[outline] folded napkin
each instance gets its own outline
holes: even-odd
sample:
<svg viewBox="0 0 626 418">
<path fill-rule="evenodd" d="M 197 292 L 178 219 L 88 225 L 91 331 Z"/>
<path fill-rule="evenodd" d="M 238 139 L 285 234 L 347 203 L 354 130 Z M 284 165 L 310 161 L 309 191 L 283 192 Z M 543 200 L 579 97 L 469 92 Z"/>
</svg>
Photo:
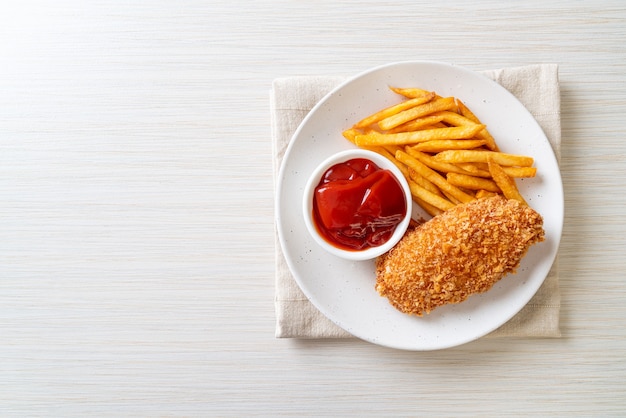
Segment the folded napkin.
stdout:
<svg viewBox="0 0 626 418">
<path fill-rule="evenodd" d="M 538 122 L 551 143 L 556 156 L 560 159 L 561 130 L 560 123 L 560 91 L 558 79 L 558 66 L 554 64 L 543 64 L 484 71 L 483 74 L 505 87 L 522 102 Z M 316 103 L 346 78 L 334 76 L 323 76 L 282 78 L 274 80 L 270 94 L 274 167 L 274 175 L 276 180 L 282 158 L 292 136 L 302 120 Z M 352 336 L 333 323 L 316 309 L 307 299 L 293 278 L 286 263 L 276 233 L 276 267 L 275 290 L 276 338 L 344 338 Z M 560 301 L 557 258 L 546 280 L 533 298 L 516 316 L 486 337 L 560 337 L 559 321 Z"/>
</svg>

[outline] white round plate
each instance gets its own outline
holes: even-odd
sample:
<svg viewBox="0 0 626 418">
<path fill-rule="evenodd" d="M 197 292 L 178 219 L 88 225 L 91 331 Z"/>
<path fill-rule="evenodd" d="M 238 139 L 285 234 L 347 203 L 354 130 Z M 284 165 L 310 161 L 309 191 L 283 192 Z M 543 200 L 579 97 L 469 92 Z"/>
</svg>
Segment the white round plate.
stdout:
<svg viewBox="0 0 626 418">
<path fill-rule="evenodd" d="M 391 64 L 371 69 L 345 82 L 332 91 L 313 108 L 296 131 L 283 159 L 277 185 L 277 222 L 279 237 L 287 263 L 296 281 L 309 300 L 329 319 L 356 337 L 379 345 L 406 350 L 436 350 L 461 345 L 483 336 L 503 325 L 524 307 L 543 283 L 556 257 L 562 232 L 564 205 L 562 183 L 558 164 L 548 139 L 527 109 L 508 91 L 488 78 L 458 66 L 435 62 L 412 61 Z M 301 208 L 304 188 L 309 176 L 319 163 L 334 153 L 354 147 L 340 134 L 363 117 L 403 100 L 387 86 L 416 87 L 433 91 L 442 96 L 455 96 L 462 100 L 488 128 L 503 152 L 533 156 L 538 172 L 536 178 L 518 180 L 517 185 L 529 204 L 543 216 L 546 240 L 531 247 L 516 274 L 506 276 L 486 293 L 472 296 L 463 303 L 441 307 L 422 317 L 409 316 L 398 311 L 375 291 L 374 261 L 348 261 L 326 253 L 310 236 L 304 222 Z"/>
</svg>

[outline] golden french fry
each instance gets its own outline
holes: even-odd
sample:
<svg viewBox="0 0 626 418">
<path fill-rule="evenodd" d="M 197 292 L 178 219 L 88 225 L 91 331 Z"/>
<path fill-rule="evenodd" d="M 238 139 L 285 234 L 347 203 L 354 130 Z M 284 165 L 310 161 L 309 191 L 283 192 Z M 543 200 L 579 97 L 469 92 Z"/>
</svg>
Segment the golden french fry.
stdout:
<svg viewBox="0 0 626 418">
<path fill-rule="evenodd" d="M 484 190 L 497 193 L 500 192 L 500 189 L 494 181 L 488 179 L 461 174 L 453 173 L 448 173 L 446 178 L 449 183 L 462 188 L 473 190 Z"/>
<path fill-rule="evenodd" d="M 409 132 L 418 130 L 439 128 L 447 126 L 445 125 L 439 125 L 439 121 L 440 123 L 443 118 L 442 116 L 432 116 L 432 115 L 416 119 L 402 124 L 394 128 L 387 131 L 389 133 L 394 133 Z"/>
<path fill-rule="evenodd" d="M 363 119 L 355 124 L 353 128 L 364 128 L 403 111 L 430 101 L 436 96 L 433 92 L 402 102 L 379 111 Z"/>
<path fill-rule="evenodd" d="M 406 146 L 404 149 L 406 153 L 417 159 L 430 168 L 436 171 L 445 173 L 452 172 L 469 175 L 473 174 L 461 168 L 454 164 L 441 162 L 434 159 L 434 157 L 430 155 L 420 151 L 415 150 L 414 147 Z"/>
<path fill-rule="evenodd" d="M 440 111 L 442 112 L 437 112 L 433 115 L 441 116 L 444 122 L 450 125 L 457 126 L 462 126 L 480 124 L 473 121 L 458 113 L 451 111 Z"/>
<path fill-rule="evenodd" d="M 434 217 L 443 212 L 444 211 L 426 202 L 417 196 L 416 196 L 412 194 L 413 199 L 425 212 Z"/>
<path fill-rule="evenodd" d="M 448 150 L 436 154 L 434 158 L 441 162 L 457 163 L 478 162 L 487 163 L 491 161 L 503 166 L 512 166 L 531 167 L 534 161 L 532 157 L 517 155 L 503 153 L 501 152 L 477 150 Z"/>
<path fill-rule="evenodd" d="M 488 191 L 484 190 L 479 190 L 478 192 L 477 190 L 475 197 L 478 199 L 489 197 L 491 197 L 497 195 L 498 193 Z"/>
<path fill-rule="evenodd" d="M 455 99 L 456 105 L 461 115 L 462 115 L 467 118 L 476 123 L 480 123 L 480 121 L 476 116 L 460 99 L 456 98 Z"/>
<path fill-rule="evenodd" d="M 448 210 L 454 207 L 456 205 L 449 201 L 427 190 L 419 185 L 413 181 L 409 181 L 409 185 L 411 192 L 413 196 L 418 198 L 443 211 Z"/>
<path fill-rule="evenodd" d="M 414 98 L 422 96 L 431 93 L 431 92 L 417 88 L 398 88 L 390 86 L 389 88 L 396 93 L 408 98 Z"/>
<path fill-rule="evenodd" d="M 479 177 L 483 177 L 487 178 L 492 177 L 488 170 L 486 163 L 484 168 L 482 167 L 483 163 L 458 163 L 454 164 L 474 176 Z"/>
<path fill-rule="evenodd" d="M 409 177 L 409 172 L 407 166 L 402 163 L 395 158 L 395 150 L 393 153 L 391 152 L 387 149 L 383 147 L 378 147 L 378 148 L 377 152 L 385 157 L 397 166 L 400 170 L 406 179 L 407 178 Z"/>
<path fill-rule="evenodd" d="M 391 134 L 386 134 L 374 132 L 368 134 L 356 135 L 354 139 L 356 145 L 361 146 L 384 145 L 402 145 L 413 144 L 440 139 L 459 139 L 470 138 L 484 125 L 476 125 L 474 126 L 456 127 L 422 130 L 410 132 L 406 132 Z"/>
<path fill-rule="evenodd" d="M 346 139 L 353 143 L 355 143 L 355 137 L 360 134 L 362 134 L 363 133 L 359 130 L 353 128 L 342 131 L 342 134 Z"/>
<path fill-rule="evenodd" d="M 387 145 L 383 147 L 393 155 L 395 156 L 395 153 L 399 150 L 403 150 L 403 146 L 395 145 Z"/>
<path fill-rule="evenodd" d="M 445 178 L 425 165 L 417 159 L 402 151 L 399 151 L 395 154 L 397 159 L 416 171 L 425 178 L 440 188 L 442 192 L 450 194 L 460 201 L 466 203 L 475 200 L 475 198 L 465 193 L 456 187 L 447 182 Z"/>
<path fill-rule="evenodd" d="M 493 137 L 491 135 L 486 128 L 485 128 L 477 134 L 477 138 L 479 138 L 485 140 L 487 148 L 493 151 L 498 151 L 498 148 Z"/>
<path fill-rule="evenodd" d="M 423 138 L 423 134 L 419 134 L 420 130 L 415 132 L 405 132 L 393 134 L 385 134 L 378 132 L 373 132 L 366 134 L 362 134 L 355 136 L 355 144 L 359 146 L 378 145 L 382 146 L 399 145 L 412 144 L 428 140 Z"/>
<path fill-rule="evenodd" d="M 401 112 L 384 119 L 378 122 L 379 127 L 384 130 L 388 130 L 411 120 L 426 116 L 435 112 L 449 109 L 455 106 L 454 99 L 452 96 L 447 98 L 439 98 L 426 103 Z"/>
<path fill-rule="evenodd" d="M 488 168 L 486 163 L 457 163 L 456 165 L 469 172 L 472 173 L 488 172 Z"/>
<path fill-rule="evenodd" d="M 438 187 L 433 184 L 432 182 L 425 178 L 415 170 L 411 167 L 407 167 L 409 178 L 419 185 L 432 193 L 436 194 L 443 198 L 445 196 Z"/>
<path fill-rule="evenodd" d="M 535 177 L 537 172 L 536 167 L 502 167 L 506 174 L 511 177 L 518 178 L 528 178 Z"/>
<path fill-rule="evenodd" d="M 485 145 L 485 141 L 476 139 L 462 139 L 458 140 L 433 140 L 422 143 L 416 144 L 412 148 L 418 151 L 429 152 L 439 152 L 447 150 L 464 150 L 478 148 Z"/>
<path fill-rule="evenodd" d="M 489 163 L 489 170 L 492 175 L 493 180 L 498 186 L 502 191 L 505 197 L 509 199 L 514 199 L 519 201 L 524 204 L 527 204 L 525 200 L 520 193 L 517 187 L 513 178 L 509 177 L 500 165 L 495 162 L 491 161 Z"/>
<path fill-rule="evenodd" d="M 459 163 L 455 165 L 470 173 L 474 176 L 479 177 L 490 178 L 491 174 L 488 170 L 487 163 Z M 503 166 L 504 171 L 511 177 L 518 178 L 528 178 L 535 177 L 537 172 L 536 167 L 509 167 Z M 444 164 L 450 164 L 449 162 Z"/>
<path fill-rule="evenodd" d="M 461 115 L 477 124 L 481 124 L 481 122 L 477 116 L 460 100 L 457 97 L 456 102 L 457 107 L 459 110 Z M 487 146 L 490 150 L 495 151 L 499 151 L 495 140 L 486 128 L 485 130 L 481 132 L 481 139 L 485 139 L 487 142 Z"/>
<path fill-rule="evenodd" d="M 443 122 L 453 126 L 464 126 L 471 125 L 480 124 L 471 119 L 470 119 L 463 115 L 450 111 L 443 111 L 441 112 L 437 112 L 435 115 L 443 117 Z M 485 126 L 485 128 L 477 133 L 476 137 L 485 141 L 486 147 L 491 150 L 496 150 L 495 141 L 491 135 L 490 135 Z"/>
<path fill-rule="evenodd" d="M 447 199 L 454 204 L 457 205 L 462 203 L 461 201 L 449 193 L 445 191 L 442 191 L 442 192 Z"/>
</svg>

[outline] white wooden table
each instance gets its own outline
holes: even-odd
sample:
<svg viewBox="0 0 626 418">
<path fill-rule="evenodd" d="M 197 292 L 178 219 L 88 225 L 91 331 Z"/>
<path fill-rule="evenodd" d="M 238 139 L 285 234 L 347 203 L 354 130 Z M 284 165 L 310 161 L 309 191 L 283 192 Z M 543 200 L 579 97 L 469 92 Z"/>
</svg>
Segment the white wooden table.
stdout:
<svg viewBox="0 0 626 418">
<path fill-rule="evenodd" d="M 0 416 L 528 416 L 623 416 L 626 412 L 626 240 L 626 139 L 626 6 L 623 1 L 509 2 L 478 0 L 470 2 L 290 1 L 60 1 L 4 2 L 0 7 Z M 476 70 L 546 62 L 559 63 L 562 94 L 562 171 L 566 196 L 566 217 L 560 255 L 562 307 L 560 339 L 484 339 L 450 350 L 414 353 L 386 349 L 356 340 L 295 341 L 274 339 L 273 193 L 268 94 L 273 78 L 296 75 L 351 75 L 376 65 L 409 59 L 426 59 L 450 62 Z"/>
</svg>

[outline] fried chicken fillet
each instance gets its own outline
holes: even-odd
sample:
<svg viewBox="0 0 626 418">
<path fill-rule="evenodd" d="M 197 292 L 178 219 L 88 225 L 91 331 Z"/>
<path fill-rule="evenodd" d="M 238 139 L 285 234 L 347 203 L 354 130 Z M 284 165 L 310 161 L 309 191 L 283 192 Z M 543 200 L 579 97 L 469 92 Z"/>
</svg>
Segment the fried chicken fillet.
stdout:
<svg viewBox="0 0 626 418">
<path fill-rule="evenodd" d="M 376 260 L 376 289 L 381 296 L 385 296 L 393 306 L 404 313 L 421 316 L 442 305 L 462 302 L 473 294 L 485 292 L 508 273 L 514 273 L 531 245 L 544 240 L 543 219 L 536 211 L 517 201 L 495 196 L 459 205 L 437 216 L 408 232 L 395 248 Z"/>
</svg>

